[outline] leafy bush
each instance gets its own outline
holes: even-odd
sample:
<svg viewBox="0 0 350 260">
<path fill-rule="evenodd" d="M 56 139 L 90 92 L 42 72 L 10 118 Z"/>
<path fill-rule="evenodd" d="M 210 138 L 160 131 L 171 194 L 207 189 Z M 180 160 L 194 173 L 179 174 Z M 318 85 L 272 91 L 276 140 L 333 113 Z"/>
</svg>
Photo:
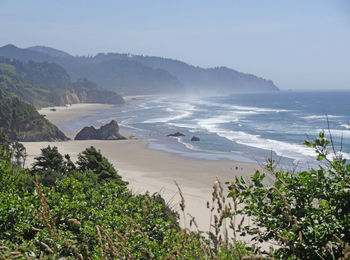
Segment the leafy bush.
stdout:
<svg viewBox="0 0 350 260">
<path fill-rule="evenodd" d="M 238 198 L 243 208 L 237 213 L 246 214 L 253 217 L 255 225 L 245 227 L 243 234 L 248 233 L 254 235 L 254 239 L 260 241 L 277 241 L 280 246 L 276 252 L 276 257 L 283 259 L 337 259 L 345 255 L 350 256 L 350 166 L 340 154 L 334 154 L 334 159 L 329 159 L 329 153 L 327 149 L 328 141 L 322 131 L 314 143 L 308 139 L 304 144 L 315 149 L 318 161 L 327 160 L 327 166 L 296 173 L 277 169 L 273 161 L 269 160 L 266 168 L 275 178 L 275 182 L 271 185 L 264 184 L 265 174 L 258 171 L 251 177 L 252 181 L 248 182 L 242 178 L 236 178 L 234 182 L 230 184 L 230 197 Z"/>
<path fill-rule="evenodd" d="M 170 210 L 159 195 L 136 195 L 132 194 L 115 170 L 102 155 L 93 148 L 89 148 L 80 155 L 80 170 L 72 170 L 67 174 L 55 179 L 52 185 L 44 186 L 36 180 L 34 191 L 29 183 L 33 177 L 28 170 L 23 169 L 11 163 L 8 154 L 0 148 L 0 258 L 34 258 L 57 259 L 63 257 L 67 259 L 202 259 L 210 258 L 239 259 L 250 252 L 238 242 L 215 245 L 199 233 L 180 228 L 176 214 Z M 36 168 L 44 174 L 48 174 L 54 171 L 61 173 L 65 168 L 62 157 L 55 148 L 48 147 L 44 149 L 42 155 L 37 158 Z M 53 164 L 47 161 L 52 155 L 56 155 L 58 159 Z M 108 177 L 101 178 L 101 171 L 109 171 Z"/>
</svg>

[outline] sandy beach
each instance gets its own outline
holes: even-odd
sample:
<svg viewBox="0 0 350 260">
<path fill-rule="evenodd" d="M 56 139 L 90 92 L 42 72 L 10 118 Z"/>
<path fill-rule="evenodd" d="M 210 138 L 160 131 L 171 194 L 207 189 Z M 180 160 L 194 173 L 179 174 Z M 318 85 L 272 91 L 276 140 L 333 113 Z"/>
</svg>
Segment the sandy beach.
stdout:
<svg viewBox="0 0 350 260">
<path fill-rule="evenodd" d="M 209 229 L 210 211 L 207 207 L 207 201 L 211 201 L 212 187 L 216 176 L 223 182 L 233 180 L 234 176 L 248 176 L 254 173 L 256 169 L 262 169 L 258 164 L 238 162 L 227 160 L 218 160 L 214 161 L 188 158 L 161 151 L 148 149 L 146 140 L 131 139 L 130 140 L 112 141 L 89 140 L 85 141 L 47 142 L 24 142 L 28 155 L 27 166 L 33 163 L 34 158 L 40 154 L 40 149 L 49 145 L 53 146 L 57 146 L 60 153 L 71 155 L 72 159 L 76 160 L 78 154 L 89 146 L 94 146 L 101 150 L 102 154 L 113 164 L 123 178 L 129 182 L 129 187 L 136 193 L 144 193 L 148 190 L 151 194 L 157 192 L 161 194 L 169 205 L 175 209 L 179 209 L 178 203 L 180 199 L 177 188 L 174 181 L 178 183 L 182 190 L 185 198 L 186 212 L 194 216 L 201 230 L 205 231 Z M 80 117 L 88 115 L 99 109 L 104 109 L 109 107 L 109 105 L 90 104 L 79 104 L 66 107 L 55 107 L 56 111 L 52 111 L 48 108 L 41 109 L 39 112 L 45 115 L 52 123 L 57 124 L 72 120 Z M 72 137 L 72 133 L 67 133 L 68 136 Z"/>
</svg>

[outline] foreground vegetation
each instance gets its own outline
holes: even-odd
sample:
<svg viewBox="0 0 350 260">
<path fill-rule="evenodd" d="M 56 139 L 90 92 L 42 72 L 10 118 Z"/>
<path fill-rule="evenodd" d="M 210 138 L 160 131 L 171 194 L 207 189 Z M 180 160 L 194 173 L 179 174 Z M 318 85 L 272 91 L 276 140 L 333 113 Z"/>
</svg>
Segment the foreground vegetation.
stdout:
<svg viewBox="0 0 350 260">
<path fill-rule="evenodd" d="M 127 183 L 121 179 L 111 164 L 93 147 L 88 148 L 80 154 L 76 165 L 71 162 L 69 156 L 63 156 L 59 154 L 56 147 L 46 147 L 42 152 L 31 169 L 24 169 L 10 162 L 9 154 L 1 149 L 0 170 L 0 258 L 23 257 L 56 259 L 60 257 L 65 257 L 75 259 L 126 258 L 147 259 L 178 258 L 189 259 L 217 257 L 239 259 L 249 252 L 242 246 L 225 245 L 217 244 L 215 248 L 210 241 L 200 234 L 180 229 L 178 222 L 178 216 L 167 206 L 162 198 L 157 194 L 134 195 L 127 187 Z"/>
<path fill-rule="evenodd" d="M 219 180 L 214 184 L 212 198 L 209 209 L 212 214 L 211 228 L 207 234 L 199 231 L 195 220 L 190 214 L 186 214 L 185 201 L 180 190 L 181 200 L 179 206 L 184 218 L 190 218 L 190 226 L 184 229 L 179 226 L 179 215 L 173 211 L 158 194 L 135 195 L 127 188 L 127 184 L 103 155 L 92 146 L 79 154 L 77 162 L 73 163 L 68 155 L 60 155 L 56 147 L 46 147 L 30 169 L 25 169 L 19 166 L 22 162 L 13 158 L 10 144 L 8 150 L 0 148 L 0 258 L 33 258 L 56 259 L 62 257 L 72 259 L 264 259 L 350 259 L 350 165 L 338 154 L 331 160 L 327 151 L 328 141 L 322 132 L 315 142 L 306 141 L 306 145 L 314 147 L 320 161 L 325 160 L 326 164 L 318 169 L 296 173 L 277 170 L 270 159 L 266 170 L 275 177 L 275 184 L 264 183 L 265 173 L 256 172 L 249 180 L 237 178 L 232 183 L 228 183 L 229 191 L 228 196 Z M 240 235 L 250 234 L 254 242 L 269 242 L 277 245 L 274 250 L 268 251 L 239 242 Z M 243 225 L 244 221 L 236 218 L 240 215 L 252 218 L 252 226 Z"/>
</svg>

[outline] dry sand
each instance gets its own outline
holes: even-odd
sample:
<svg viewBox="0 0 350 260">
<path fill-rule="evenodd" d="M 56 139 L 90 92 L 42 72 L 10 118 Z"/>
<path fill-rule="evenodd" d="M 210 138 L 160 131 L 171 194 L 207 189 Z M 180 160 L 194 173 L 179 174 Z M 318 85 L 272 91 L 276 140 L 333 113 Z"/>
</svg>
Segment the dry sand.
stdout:
<svg viewBox="0 0 350 260">
<path fill-rule="evenodd" d="M 254 173 L 256 169 L 262 169 L 258 164 L 237 162 L 228 160 L 217 160 L 215 161 L 187 158 L 172 154 L 147 148 L 147 140 L 132 140 L 110 141 L 91 140 L 85 141 L 47 142 L 24 142 L 28 155 L 27 165 L 33 163 L 34 157 L 40 155 L 40 149 L 49 145 L 58 147 L 60 153 L 65 154 L 70 154 L 72 159 L 76 160 L 78 153 L 90 146 L 94 146 L 101 150 L 102 154 L 108 158 L 113 164 L 123 178 L 129 182 L 129 187 L 136 193 L 143 193 L 147 191 L 151 193 L 157 192 L 161 194 L 164 198 L 174 209 L 178 210 L 180 198 L 174 180 L 178 183 L 182 190 L 185 198 L 186 212 L 194 216 L 201 230 L 207 231 L 209 227 L 210 212 L 207 208 L 207 201 L 211 201 L 212 186 L 217 175 L 222 182 L 233 180 L 234 176 L 248 176 Z M 38 111 L 46 116 L 49 120 L 55 124 L 60 123 L 93 113 L 97 109 L 107 108 L 109 105 L 82 104 L 65 107 L 56 107 L 55 113 L 48 108 Z"/>
</svg>

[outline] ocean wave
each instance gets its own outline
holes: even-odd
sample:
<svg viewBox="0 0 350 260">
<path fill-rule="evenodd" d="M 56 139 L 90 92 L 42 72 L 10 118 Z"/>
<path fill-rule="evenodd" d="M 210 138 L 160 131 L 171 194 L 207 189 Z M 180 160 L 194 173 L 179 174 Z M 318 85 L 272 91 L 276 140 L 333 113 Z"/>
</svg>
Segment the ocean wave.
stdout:
<svg viewBox="0 0 350 260">
<path fill-rule="evenodd" d="M 194 151 L 200 151 L 200 149 L 199 149 L 193 145 L 187 142 L 183 141 L 181 137 L 176 137 L 177 141 L 183 145 L 188 149 Z"/>
<path fill-rule="evenodd" d="M 350 125 L 348 124 L 340 124 L 340 126 L 346 128 L 344 129 L 350 130 Z"/>
<path fill-rule="evenodd" d="M 281 109 L 265 108 L 250 106 L 243 106 L 226 104 L 222 104 L 213 102 L 205 101 L 197 101 L 194 103 L 206 106 L 212 106 L 225 108 L 231 110 L 246 111 L 257 112 L 274 112 L 278 113 L 283 112 L 290 112 L 294 110 Z"/>
<path fill-rule="evenodd" d="M 142 122 L 144 123 L 166 123 L 177 120 L 183 119 L 191 116 L 193 112 L 185 111 L 180 114 L 169 116 L 170 117 L 157 118 L 149 119 Z"/>
<path fill-rule="evenodd" d="M 310 115 L 306 116 L 301 116 L 300 118 L 307 120 L 314 120 L 312 119 L 319 120 L 325 120 L 328 118 L 326 117 L 331 118 L 343 118 L 343 116 L 329 115 Z"/>
<path fill-rule="evenodd" d="M 266 150 L 270 150 L 274 151 L 277 155 L 286 157 L 298 160 L 303 159 L 307 156 L 311 157 L 315 157 L 315 153 L 313 149 L 296 144 L 279 141 L 276 140 L 263 138 L 259 135 L 255 135 L 251 134 L 241 131 L 235 131 L 222 128 L 218 127 L 217 122 L 208 120 L 202 120 L 199 123 L 203 129 L 205 129 L 209 132 L 225 138 L 236 143 Z"/>
<path fill-rule="evenodd" d="M 198 130 L 200 129 L 198 125 L 193 124 L 181 123 L 168 123 L 169 126 L 173 126 L 177 127 L 184 128 L 191 130 L 198 129 Z"/>
<path fill-rule="evenodd" d="M 202 119 L 195 119 L 195 120 L 200 128 L 208 129 L 213 128 L 215 128 L 217 125 L 222 124 L 234 122 L 238 122 L 239 120 L 239 118 L 237 117 L 233 117 L 232 115 L 226 114 L 228 115 L 223 115 L 215 117 L 208 118 Z"/>
<path fill-rule="evenodd" d="M 331 129 L 328 130 L 318 129 L 318 133 L 322 131 L 325 131 L 325 134 L 328 135 L 329 135 L 329 131 L 331 133 L 332 137 L 335 137 L 340 139 L 341 138 L 345 138 L 350 141 L 350 131 L 348 130 Z"/>
</svg>

